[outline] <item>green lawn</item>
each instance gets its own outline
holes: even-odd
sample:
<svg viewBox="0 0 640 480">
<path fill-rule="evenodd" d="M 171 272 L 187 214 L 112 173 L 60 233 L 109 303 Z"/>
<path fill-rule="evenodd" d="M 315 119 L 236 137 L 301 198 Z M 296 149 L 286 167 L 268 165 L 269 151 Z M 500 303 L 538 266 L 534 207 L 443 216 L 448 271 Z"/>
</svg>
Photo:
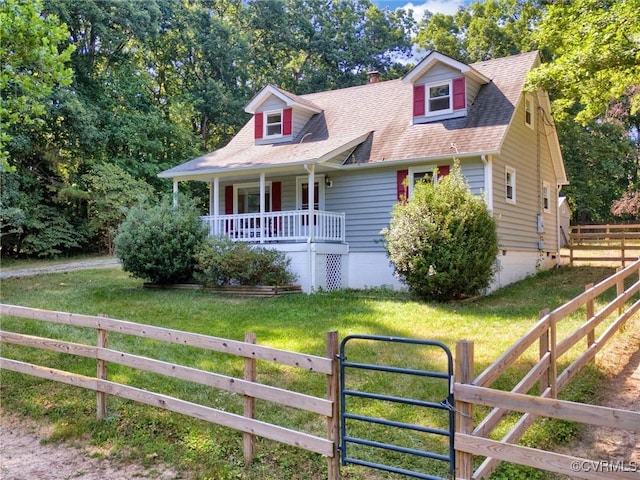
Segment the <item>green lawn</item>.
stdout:
<svg viewBox="0 0 640 480">
<path fill-rule="evenodd" d="M 596 282 L 613 273 L 613 269 L 580 267 L 546 272 L 475 301 L 463 303 L 431 304 L 413 301 L 405 295 L 382 290 L 326 293 L 263 299 L 238 299 L 197 291 L 142 289 L 142 283 L 118 269 L 78 271 L 2 281 L 0 296 L 2 303 L 111 317 L 242 341 L 245 332 L 256 332 L 260 344 L 324 356 L 326 331 L 337 330 L 341 337 L 356 333 L 439 340 L 454 350 L 457 340 L 466 339 L 475 341 L 476 374 L 482 371 L 537 321 L 539 310 L 558 307 L 582 291 L 587 283 Z M 111 455 L 148 463 L 153 458 L 175 465 L 189 479 L 303 479 L 326 478 L 326 461 L 320 456 L 265 440 L 259 440 L 256 461 L 246 470 L 242 463 L 242 435 L 238 432 L 116 398 L 108 398 L 109 417 L 103 422 L 95 421 L 95 393 L 3 371 L 0 393 L 3 409 L 56 423 L 52 440 L 88 438 L 91 443 L 111 447 Z M 112 348 L 221 373 L 240 376 L 243 362 L 233 357 L 111 333 L 108 344 Z M 241 400 L 231 394 L 110 364 L 108 378 L 233 412 L 241 412 Z M 441 401 L 447 393 L 437 382 L 380 374 L 351 374 L 349 388 Z M 350 360 L 443 369 L 444 357 L 431 350 L 356 342 L 349 352 Z M 325 393 L 323 377 L 261 362 L 258 367 L 259 381 L 320 396 Z M 369 416 L 382 416 L 404 422 L 443 426 L 446 419 L 442 414 L 380 402 L 353 401 L 347 408 Z M 3 356 L 94 376 L 96 362 L 52 353 L 3 345 Z M 86 343 L 95 344 L 95 331 L 4 317 L 2 329 Z M 322 436 L 325 428 L 322 420 L 301 412 L 259 401 L 257 418 Z M 445 451 L 441 440 L 428 435 L 411 435 L 405 432 L 355 424 L 350 432 L 411 447 Z M 577 431 L 574 425 L 557 422 L 540 422 L 525 439 L 525 443 L 547 445 L 570 439 Z M 445 465 L 362 449 L 357 452 L 361 457 L 392 462 L 404 468 L 423 469 L 446 477 Z M 594 369 L 587 371 L 566 390 L 565 398 L 581 401 L 592 399 L 601 378 Z M 511 388 L 537 355 L 537 345 L 526 357 L 523 365 L 512 369 L 497 382 L 501 388 Z M 399 477 L 348 466 L 342 471 L 346 478 L 357 480 Z M 494 478 L 550 478 L 529 470 L 504 467 Z M 559 325 L 559 337 L 584 319 L 584 313 Z"/>
</svg>

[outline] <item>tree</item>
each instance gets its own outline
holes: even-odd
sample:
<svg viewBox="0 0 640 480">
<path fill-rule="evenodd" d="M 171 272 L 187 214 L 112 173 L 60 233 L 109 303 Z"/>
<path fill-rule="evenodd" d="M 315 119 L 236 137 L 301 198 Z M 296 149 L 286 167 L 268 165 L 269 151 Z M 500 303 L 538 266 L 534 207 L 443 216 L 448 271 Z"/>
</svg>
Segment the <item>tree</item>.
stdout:
<svg viewBox="0 0 640 480">
<path fill-rule="evenodd" d="M 530 87 L 541 87 L 556 93 L 555 109 L 567 112 L 573 107 L 577 107 L 576 119 L 585 125 L 590 121 L 604 118 L 612 103 L 626 96 L 631 104 L 631 115 L 640 110 L 640 49 L 637 42 L 640 37 L 640 23 L 638 19 L 640 0 L 577 0 L 569 2 L 558 2 L 549 5 L 534 35 L 537 43 L 550 51 L 550 60 L 530 75 L 529 82 Z"/>
<path fill-rule="evenodd" d="M 135 178 L 116 165 L 105 163 L 94 167 L 90 173 L 84 176 L 86 187 L 85 197 L 88 205 L 87 212 L 91 234 L 100 248 L 114 254 L 114 241 L 118 227 L 126 217 L 128 208 L 153 197 L 153 190 L 150 185 L 140 179 Z"/>
<path fill-rule="evenodd" d="M 66 28 L 55 15 L 43 15 L 40 0 L 3 0 L 0 4 L 0 57 L 2 61 L 0 72 L 0 170 L 7 170 L 9 166 L 6 148 L 12 137 L 11 132 L 13 124 L 33 124 L 44 115 L 46 99 L 56 85 L 69 85 L 72 79 L 72 70 L 66 66 L 74 47 L 66 44 L 68 35 Z"/>
<path fill-rule="evenodd" d="M 429 181 L 418 182 L 409 201 L 394 206 L 389 228 L 382 231 L 387 251 L 395 272 L 408 286 L 411 292 L 423 299 L 442 301 L 474 295 L 488 286 L 493 276 L 498 248 L 498 241 L 495 221 L 489 212 L 483 199 L 472 194 L 462 175 L 460 167 L 456 161 L 449 175 L 438 180 L 437 185 Z"/>
<path fill-rule="evenodd" d="M 475 62 L 529 51 L 533 48 L 531 34 L 543 11 L 543 1 L 519 0 L 487 0 L 482 2 L 477 1 L 466 8 L 462 8 L 454 15 L 447 15 L 439 13 L 426 15 L 419 27 L 416 42 L 422 49 L 435 50 L 465 62 Z"/>
</svg>

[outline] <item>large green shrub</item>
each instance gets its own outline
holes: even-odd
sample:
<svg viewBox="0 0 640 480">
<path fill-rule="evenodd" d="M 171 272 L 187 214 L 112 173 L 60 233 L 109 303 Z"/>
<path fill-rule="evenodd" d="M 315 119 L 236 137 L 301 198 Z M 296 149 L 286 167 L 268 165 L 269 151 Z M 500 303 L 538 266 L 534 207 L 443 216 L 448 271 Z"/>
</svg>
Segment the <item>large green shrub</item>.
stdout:
<svg viewBox="0 0 640 480">
<path fill-rule="evenodd" d="M 194 278 L 207 286 L 218 286 L 239 284 L 244 285 L 288 285 L 296 282 L 296 276 L 290 270 L 290 260 L 285 253 L 274 249 L 250 246 L 243 242 L 235 242 L 225 237 L 218 237 L 209 239 L 196 255 L 196 263 Z"/>
<path fill-rule="evenodd" d="M 383 230 L 387 252 L 396 274 L 406 283 L 412 293 L 423 299 L 442 301 L 474 295 L 488 286 L 495 272 L 495 261 L 498 251 L 498 243 L 495 221 L 490 214 L 483 199 L 472 194 L 462 175 L 460 167 L 456 162 L 449 175 L 439 180 L 435 186 L 432 182 L 418 182 L 409 201 L 394 206 L 389 228 Z"/>
<path fill-rule="evenodd" d="M 192 201 L 185 198 L 180 199 L 178 206 L 174 207 L 170 198 L 166 198 L 160 203 L 155 205 L 141 204 L 130 209 L 125 220 L 119 227 L 119 233 L 115 240 L 116 254 L 122 261 L 123 269 L 137 277 L 156 283 L 176 283 L 185 281 L 191 278 L 195 264 L 195 254 L 202 246 L 206 238 L 206 229 L 200 220 L 198 210 Z"/>
</svg>

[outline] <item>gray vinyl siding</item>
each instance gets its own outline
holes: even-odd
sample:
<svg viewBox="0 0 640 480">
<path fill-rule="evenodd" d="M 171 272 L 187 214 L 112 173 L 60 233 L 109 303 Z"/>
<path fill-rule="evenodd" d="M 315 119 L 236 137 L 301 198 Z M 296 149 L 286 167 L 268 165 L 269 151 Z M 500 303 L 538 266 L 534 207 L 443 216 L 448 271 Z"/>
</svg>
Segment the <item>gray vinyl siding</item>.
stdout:
<svg viewBox="0 0 640 480">
<path fill-rule="evenodd" d="M 380 231 L 389 225 L 392 209 L 397 201 L 397 170 L 408 170 L 408 166 L 365 168 L 349 171 L 331 171 L 327 173 L 333 183 L 331 188 L 325 187 L 325 201 L 324 210 L 334 212 L 345 213 L 346 238 L 350 251 L 361 252 L 384 252 Z M 484 190 L 484 168 L 481 160 L 466 160 L 462 165 L 462 172 L 473 194 L 481 194 Z M 296 176 L 267 176 L 267 182 L 281 182 L 281 203 L 283 211 L 296 210 Z M 225 213 L 225 186 L 230 183 L 220 181 L 220 212 Z M 411 167 L 429 166 L 434 168 L 435 164 L 416 164 Z M 259 182 L 257 175 L 255 180 L 245 180 L 236 183 Z M 438 165 L 446 165 L 452 162 L 439 162 Z"/>
<path fill-rule="evenodd" d="M 494 157 L 493 166 L 494 190 L 494 214 L 498 221 L 498 231 L 501 248 L 507 250 L 511 249 L 522 250 L 538 250 L 538 240 L 544 241 L 544 251 L 556 252 L 557 248 L 557 196 L 555 176 L 551 160 L 549 145 L 543 132 L 539 132 L 537 140 L 535 131 L 524 124 L 524 102 L 521 101 L 516 112 L 511 126 L 505 140 L 501 154 Z M 506 202 L 505 170 L 507 166 L 516 169 L 516 204 Z M 542 187 L 544 180 L 551 185 L 550 206 L 550 213 L 544 213 L 542 203 Z M 537 214 L 542 214 L 544 219 L 544 232 L 541 236 L 537 231 Z M 535 123 L 536 130 L 540 127 L 538 114 L 536 114 Z"/>
<path fill-rule="evenodd" d="M 369 169 L 332 176 L 333 187 L 325 192 L 325 206 L 328 211 L 345 212 L 346 238 L 350 251 L 384 251 L 382 243 L 381 229 L 389 225 L 391 211 L 397 199 L 396 176 L 396 169 L 371 168 Z"/>
<path fill-rule="evenodd" d="M 325 210 L 345 213 L 346 221 L 346 238 L 350 251 L 363 252 L 373 252 L 384 251 L 380 231 L 389 225 L 392 209 L 397 201 L 397 171 L 408 167 L 397 167 L 395 168 L 376 168 L 330 175 L 334 186 L 325 191 Z M 462 172 L 473 193 L 478 194 L 484 192 L 484 169 L 480 159 L 476 161 L 462 163 Z M 434 164 L 424 164 L 430 166 Z"/>
<path fill-rule="evenodd" d="M 436 82 L 448 80 L 455 77 L 459 77 L 462 73 L 460 71 L 442 63 L 438 63 L 431 68 L 423 75 L 414 81 L 414 84 L 420 84 Z"/>
</svg>

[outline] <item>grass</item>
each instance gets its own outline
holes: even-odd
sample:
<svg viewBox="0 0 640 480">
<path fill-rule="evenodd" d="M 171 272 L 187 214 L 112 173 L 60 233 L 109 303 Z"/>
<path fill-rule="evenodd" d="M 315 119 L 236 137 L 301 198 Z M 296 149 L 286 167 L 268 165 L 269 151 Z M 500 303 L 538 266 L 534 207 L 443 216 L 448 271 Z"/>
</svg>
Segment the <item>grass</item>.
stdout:
<svg viewBox="0 0 640 480">
<path fill-rule="evenodd" d="M 476 374 L 480 373 L 537 321 L 540 309 L 557 307 L 581 292 L 586 284 L 599 281 L 614 272 L 612 268 L 568 267 L 544 273 L 503 289 L 490 296 L 465 303 L 430 304 L 412 300 L 405 295 L 383 290 L 335 292 L 261 299 L 238 299 L 199 291 L 142 289 L 142 283 L 117 269 L 89 270 L 5 280 L 0 295 L 2 303 L 117 318 L 242 341 L 245 332 L 256 332 L 260 344 L 324 356 L 326 331 L 337 330 L 341 338 L 354 333 L 439 340 L 454 350 L 458 339 L 475 341 Z M 52 422 L 56 425 L 49 442 L 85 440 L 109 450 L 112 457 L 149 464 L 155 459 L 173 465 L 191 479 L 303 479 L 326 478 L 326 461 L 317 455 L 260 438 L 255 462 L 246 469 L 242 463 L 242 435 L 236 431 L 110 396 L 106 422 L 95 421 L 95 393 L 10 372 L 2 372 L 0 398 L 4 410 Z M 111 333 L 108 343 L 112 348 L 234 376 L 241 376 L 243 360 L 191 348 Z M 109 379 L 238 413 L 242 411 L 241 399 L 231 394 L 110 364 Z M 435 349 L 355 341 L 347 347 L 350 361 L 446 370 L 445 357 Z M 419 378 L 372 372 L 348 374 L 348 388 L 440 402 L 446 397 L 446 386 Z M 380 402 L 351 401 L 347 408 L 355 413 L 445 428 L 447 417 L 440 412 Z M 447 449 L 439 437 L 353 422 L 347 427 L 352 435 L 414 448 L 443 452 Z M 259 381 L 323 397 L 324 378 L 259 361 Z M 93 376 L 96 362 L 54 353 L 4 345 L 2 356 Z M 2 329 L 95 345 L 95 331 L 12 318 L 3 318 Z M 258 419 L 323 436 L 325 427 L 323 419 L 258 400 Z M 448 475 L 446 465 L 396 454 L 349 447 L 350 455 L 444 476 Z M 547 448 L 580 435 L 578 426 L 566 422 L 540 421 L 522 442 Z M 567 388 L 564 398 L 579 401 L 593 401 L 603 378 L 595 368 L 587 370 Z M 511 369 L 497 381 L 500 388 L 512 388 L 538 356 L 536 344 L 517 367 Z M 509 465 L 502 467 L 493 478 L 550 478 L 548 474 Z M 369 480 L 400 477 L 355 467 L 345 467 L 342 474 L 350 480 Z M 584 321 L 584 311 L 559 324 L 559 338 Z M 504 433 L 515 420 L 510 417 L 496 434 Z"/>
</svg>

